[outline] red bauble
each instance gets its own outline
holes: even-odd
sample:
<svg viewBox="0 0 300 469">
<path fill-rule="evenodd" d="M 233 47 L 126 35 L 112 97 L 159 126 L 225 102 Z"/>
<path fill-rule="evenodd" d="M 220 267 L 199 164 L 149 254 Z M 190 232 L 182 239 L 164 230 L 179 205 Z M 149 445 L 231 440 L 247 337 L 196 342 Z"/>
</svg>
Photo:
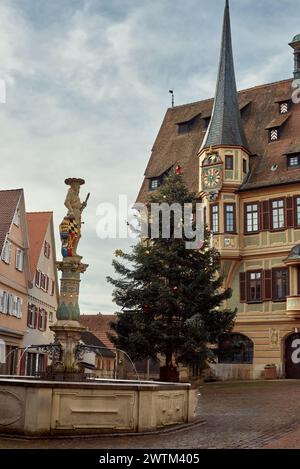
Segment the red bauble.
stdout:
<svg viewBox="0 0 300 469">
<path fill-rule="evenodd" d="M 177 165 L 176 168 L 176 174 L 178 175 L 182 174 L 182 169 L 180 165 Z"/>
</svg>

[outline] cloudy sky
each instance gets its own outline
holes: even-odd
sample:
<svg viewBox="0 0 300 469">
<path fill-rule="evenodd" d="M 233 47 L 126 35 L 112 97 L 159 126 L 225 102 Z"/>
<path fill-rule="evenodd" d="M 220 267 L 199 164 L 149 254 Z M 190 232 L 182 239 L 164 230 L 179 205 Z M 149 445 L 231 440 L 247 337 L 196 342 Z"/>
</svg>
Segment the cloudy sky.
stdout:
<svg viewBox="0 0 300 469">
<path fill-rule="evenodd" d="M 116 248 L 128 249 L 133 240 L 97 238 L 96 228 L 99 217 L 96 213 L 98 204 L 105 202 L 117 204 L 119 194 L 127 194 L 129 205 L 135 200 L 152 147 L 163 117 L 170 103 L 169 89 L 174 87 L 176 104 L 184 104 L 213 96 L 215 88 L 224 0 L 0 0 L 0 79 L 5 80 L 7 87 L 7 104 L 0 104 L 1 173 L 1 189 L 24 187 L 28 211 L 54 210 L 56 228 L 65 214 L 63 203 L 66 191 L 63 181 L 67 177 L 83 177 L 87 180 L 81 195 L 91 192 L 90 203 L 84 215 L 85 223 L 79 251 L 90 266 L 81 283 L 81 310 L 85 313 L 101 312 L 108 313 L 117 310 L 111 299 L 111 288 L 106 282 L 106 276 L 112 274 L 111 261 Z M 231 0 L 232 26 L 237 80 L 239 89 L 292 77 L 293 56 L 288 44 L 294 35 L 300 32 L 299 0 Z"/>
</svg>

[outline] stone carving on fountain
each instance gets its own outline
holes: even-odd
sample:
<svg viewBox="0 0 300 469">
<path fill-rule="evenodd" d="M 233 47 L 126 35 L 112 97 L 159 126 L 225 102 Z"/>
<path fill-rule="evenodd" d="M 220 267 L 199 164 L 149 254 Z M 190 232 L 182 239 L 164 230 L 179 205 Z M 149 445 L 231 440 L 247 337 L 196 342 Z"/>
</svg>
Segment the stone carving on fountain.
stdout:
<svg viewBox="0 0 300 469">
<path fill-rule="evenodd" d="M 80 196 L 80 188 L 86 182 L 82 179 L 70 178 L 65 180 L 65 183 L 70 186 L 65 200 L 65 205 L 68 210 L 60 225 L 60 235 L 62 246 L 62 261 L 57 262 L 57 269 L 62 272 L 59 304 L 56 315 L 58 321 L 50 328 L 55 334 L 55 342 L 61 349 L 61 356 L 54 359 L 51 365 L 46 372 L 49 378 L 58 379 L 71 380 L 84 378 L 84 371 L 76 352 L 82 333 L 86 328 L 80 325 L 79 320 L 80 316 L 79 299 L 80 275 L 86 271 L 88 265 L 81 262 L 82 258 L 77 252 L 77 248 L 81 237 L 82 213 L 86 207 L 90 194 L 88 194 L 85 200 L 81 203 Z"/>
</svg>

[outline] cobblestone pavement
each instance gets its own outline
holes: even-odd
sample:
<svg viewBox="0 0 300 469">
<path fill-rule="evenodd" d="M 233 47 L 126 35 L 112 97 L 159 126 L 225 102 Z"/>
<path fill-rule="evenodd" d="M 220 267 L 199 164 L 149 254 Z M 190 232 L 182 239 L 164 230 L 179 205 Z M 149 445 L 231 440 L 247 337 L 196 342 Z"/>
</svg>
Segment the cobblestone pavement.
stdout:
<svg viewBox="0 0 300 469">
<path fill-rule="evenodd" d="M 0 448 L 59 448 L 64 449 L 83 448 L 88 449 L 133 448 L 162 449 L 173 448 L 177 449 L 234 448 L 289 447 L 289 440 L 293 448 L 300 447 L 300 381 L 279 381 L 269 382 L 262 381 L 258 382 L 236 383 L 219 383 L 207 384 L 200 387 L 198 414 L 207 422 L 178 432 L 156 435 L 141 436 L 103 437 L 74 439 L 66 438 L 58 439 L 20 440 L 16 439 L 0 438 Z"/>
</svg>

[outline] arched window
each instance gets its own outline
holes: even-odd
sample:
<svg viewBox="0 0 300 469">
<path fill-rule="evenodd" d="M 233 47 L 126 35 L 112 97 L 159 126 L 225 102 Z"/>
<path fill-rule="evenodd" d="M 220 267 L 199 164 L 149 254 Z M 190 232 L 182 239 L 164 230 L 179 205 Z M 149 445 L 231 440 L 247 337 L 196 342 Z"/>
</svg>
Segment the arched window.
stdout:
<svg viewBox="0 0 300 469">
<path fill-rule="evenodd" d="M 221 336 L 219 341 L 218 356 L 218 362 L 224 364 L 253 364 L 253 352 L 254 348 L 253 343 L 249 338 L 241 334 L 233 333 L 235 334 L 228 334 Z"/>
</svg>

